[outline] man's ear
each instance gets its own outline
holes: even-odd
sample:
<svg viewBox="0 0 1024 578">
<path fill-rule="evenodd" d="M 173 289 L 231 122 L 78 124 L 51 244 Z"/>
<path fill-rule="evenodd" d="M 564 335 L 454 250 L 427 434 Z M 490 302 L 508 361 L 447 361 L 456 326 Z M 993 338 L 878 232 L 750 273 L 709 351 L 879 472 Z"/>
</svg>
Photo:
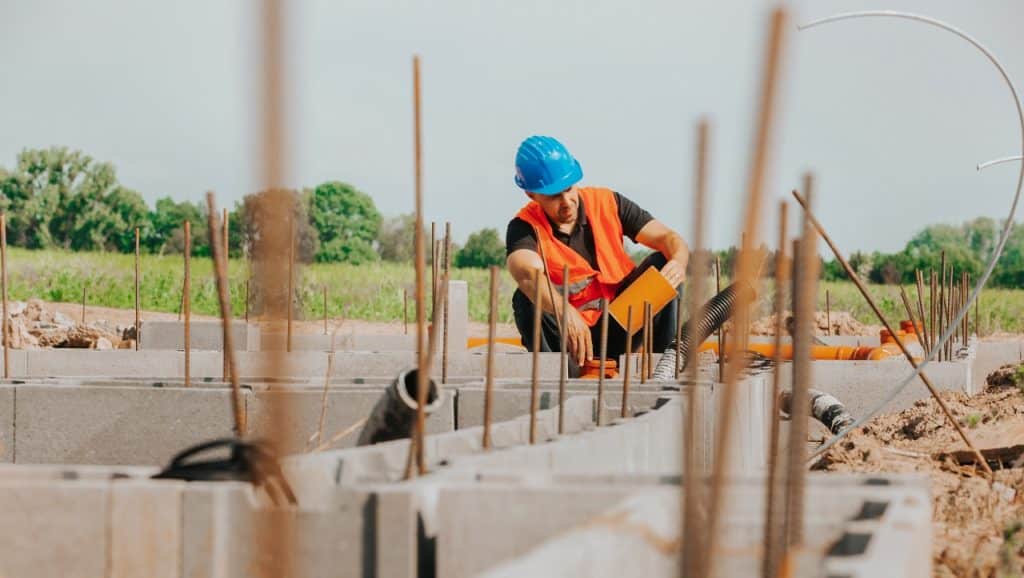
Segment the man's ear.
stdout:
<svg viewBox="0 0 1024 578">
<path fill-rule="evenodd" d="M 525 195 L 532 200 L 534 201 L 538 200 L 536 198 L 537 194 L 528 191 L 524 191 Z"/>
</svg>

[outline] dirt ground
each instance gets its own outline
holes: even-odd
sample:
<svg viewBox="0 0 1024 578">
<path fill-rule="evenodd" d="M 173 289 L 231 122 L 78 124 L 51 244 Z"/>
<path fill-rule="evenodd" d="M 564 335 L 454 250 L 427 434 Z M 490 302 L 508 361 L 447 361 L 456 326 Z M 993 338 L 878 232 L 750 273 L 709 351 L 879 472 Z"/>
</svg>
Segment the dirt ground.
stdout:
<svg viewBox="0 0 1024 578">
<path fill-rule="evenodd" d="M 932 458 L 933 453 L 954 451 L 965 447 L 935 401 L 929 399 L 901 412 L 879 416 L 848 436 L 823 456 L 813 469 L 840 472 L 918 472 L 928 474 L 932 481 L 933 507 L 933 547 L 934 577 L 1015 577 L 1024 574 L 1024 473 L 1020 463 L 1008 463 L 995 471 L 995 484 L 948 459 L 942 461 Z M 943 394 L 943 399 L 979 449 L 1024 444 L 1024 396 L 1017 387 L 995 387 L 975 397 L 953 393 Z"/>
</svg>

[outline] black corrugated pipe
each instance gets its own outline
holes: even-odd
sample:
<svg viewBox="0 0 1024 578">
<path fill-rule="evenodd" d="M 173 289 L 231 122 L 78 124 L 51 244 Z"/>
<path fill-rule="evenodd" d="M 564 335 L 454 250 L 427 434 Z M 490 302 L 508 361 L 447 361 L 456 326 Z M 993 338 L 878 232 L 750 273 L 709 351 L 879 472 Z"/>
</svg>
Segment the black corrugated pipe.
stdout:
<svg viewBox="0 0 1024 578">
<path fill-rule="evenodd" d="M 810 402 L 810 411 L 812 416 L 828 428 L 833 434 L 837 434 L 854 424 L 855 419 L 838 399 L 831 395 L 818 390 L 810 389 L 808 391 Z M 792 415 L 791 406 L 791 391 L 785 390 L 780 393 L 780 408 L 782 412 Z"/>
<path fill-rule="evenodd" d="M 703 305 L 698 315 L 697 340 L 698 346 L 717 330 L 729 319 L 740 290 L 748 293 L 747 297 L 752 301 L 756 295 L 751 285 L 734 283 L 728 286 Z M 674 380 L 676 375 L 676 365 L 677 345 L 674 339 L 661 357 L 654 371 L 652 379 L 657 380 Z M 685 370 L 690 345 L 691 331 L 690 326 L 691 320 L 687 320 L 682 329 L 682 343 L 679 351 L 683 357 L 683 367 Z"/>
<path fill-rule="evenodd" d="M 416 398 L 417 370 L 413 369 L 403 372 L 390 384 L 375 405 L 358 439 L 358 446 L 368 445 L 410 437 L 416 418 L 417 403 Z M 440 388 L 433 380 L 429 380 L 426 412 L 427 416 L 437 410 L 444 403 Z"/>
</svg>

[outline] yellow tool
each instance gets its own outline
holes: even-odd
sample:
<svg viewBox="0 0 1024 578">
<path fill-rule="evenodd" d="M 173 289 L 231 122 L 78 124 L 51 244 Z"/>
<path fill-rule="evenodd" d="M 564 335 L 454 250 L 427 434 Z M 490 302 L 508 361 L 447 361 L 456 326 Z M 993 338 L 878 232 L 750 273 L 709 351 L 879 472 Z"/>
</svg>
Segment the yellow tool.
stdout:
<svg viewBox="0 0 1024 578">
<path fill-rule="evenodd" d="M 655 315 L 676 297 L 676 291 L 660 272 L 652 266 L 646 270 L 627 288 L 609 304 L 609 314 L 631 335 L 643 327 L 643 307 L 645 302 L 651 304 L 652 316 Z M 626 328 L 627 313 L 631 306 L 633 311 L 631 327 Z"/>
</svg>

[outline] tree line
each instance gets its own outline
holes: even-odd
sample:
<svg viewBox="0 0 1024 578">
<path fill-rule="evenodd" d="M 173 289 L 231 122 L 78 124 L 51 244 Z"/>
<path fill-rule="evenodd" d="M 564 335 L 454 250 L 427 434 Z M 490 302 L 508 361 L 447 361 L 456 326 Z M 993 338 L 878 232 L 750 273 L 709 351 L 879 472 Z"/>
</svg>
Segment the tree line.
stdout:
<svg viewBox="0 0 1024 578">
<path fill-rule="evenodd" d="M 135 228 L 140 229 L 140 250 L 147 253 L 172 254 L 185 251 L 184 221 L 190 221 L 192 253 L 198 257 L 210 254 L 205 204 L 161 198 L 150 209 L 140 193 L 120 184 L 113 164 L 97 161 L 83 152 L 62 147 L 27 149 L 18 154 L 14 168 L 0 168 L 0 208 L 7 216 L 8 241 L 11 245 L 33 249 L 61 249 L 79 251 L 134 252 Z M 327 181 L 314 187 L 291 191 L 298 258 L 305 262 L 339 262 L 362 264 L 380 261 L 412 262 L 415 225 L 412 215 L 383 218 L 369 195 L 342 181 Z M 265 191 L 248 194 L 229 211 L 229 252 L 235 257 L 249 254 L 259 234 L 257 214 L 262 196 L 272 192 Z M 495 229 L 483 229 L 470 235 L 464 247 L 454 247 L 453 262 L 459 267 L 483 267 L 504 262 L 504 244 Z"/>
</svg>

